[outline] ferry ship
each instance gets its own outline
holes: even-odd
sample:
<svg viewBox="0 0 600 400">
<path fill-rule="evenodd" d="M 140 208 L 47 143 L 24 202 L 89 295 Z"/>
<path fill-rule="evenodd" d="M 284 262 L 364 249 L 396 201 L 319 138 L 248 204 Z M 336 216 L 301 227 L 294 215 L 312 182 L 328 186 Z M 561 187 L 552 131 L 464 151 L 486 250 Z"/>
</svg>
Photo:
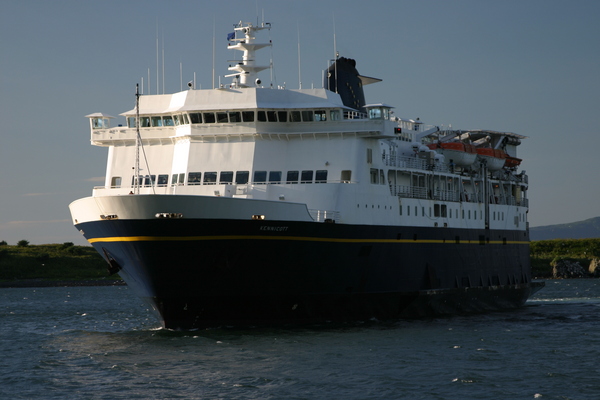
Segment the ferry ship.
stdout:
<svg viewBox="0 0 600 400">
<path fill-rule="evenodd" d="M 104 186 L 94 188 L 92 195 L 69 204 L 74 226 L 107 261 L 110 274 L 118 273 L 138 296 L 149 302 L 165 329 L 190 329 L 229 325 L 381 319 L 478 312 L 519 307 L 544 284 L 532 281 L 529 257 L 527 178 L 516 150 L 525 136 L 489 130 L 459 130 L 427 125 L 418 119 L 399 118 L 390 104 L 365 102 L 363 86 L 381 81 L 358 73 L 355 60 L 337 56 L 323 74 L 323 88 L 291 89 L 262 84 L 258 73 L 270 67 L 256 63 L 256 53 L 272 44 L 257 37 L 272 26 L 240 22 L 228 37 L 229 49 L 243 52 L 241 58 L 229 66 L 231 82 L 213 89 L 190 88 L 174 94 L 136 95 L 136 108 L 123 114 L 127 124 L 111 127 L 111 116 L 101 113 L 90 114 L 91 144 L 109 149 Z"/>
</svg>

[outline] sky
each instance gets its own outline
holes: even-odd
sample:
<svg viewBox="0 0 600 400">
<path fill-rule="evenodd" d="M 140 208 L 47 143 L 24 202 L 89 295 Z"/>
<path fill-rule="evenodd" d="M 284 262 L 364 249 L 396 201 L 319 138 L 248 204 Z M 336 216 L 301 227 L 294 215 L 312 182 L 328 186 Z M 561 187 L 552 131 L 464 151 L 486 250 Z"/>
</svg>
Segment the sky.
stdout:
<svg viewBox="0 0 600 400">
<path fill-rule="evenodd" d="M 23 239 L 35 244 L 72 242 L 88 244 L 72 225 L 67 205 L 74 200 L 91 195 L 92 187 L 103 184 L 107 149 L 90 145 L 88 113 L 101 112 L 116 116 L 135 107 L 135 85 L 143 80 L 146 93 L 158 90 L 168 93 L 176 92 L 196 75 L 198 86 L 212 88 L 213 60 L 213 37 L 216 44 L 214 61 L 216 80 L 227 73 L 227 61 L 236 57 L 226 50 L 226 36 L 240 20 L 271 22 L 272 28 L 267 37 L 273 41 L 272 51 L 274 84 L 296 89 L 301 78 L 303 87 L 321 87 L 321 72 L 337 50 L 341 56 L 356 59 L 359 73 L 384 80 L 365 88 L 366 102 L 394 104 L 396 117 L 419 118 L 425 123 L 463 129 L 484 129 L 513 132 L 527 137 L 518 149 L 529 178 L 530 227 L 573 222 L 600 216 L 598 137 L 600 130 L 600 1 L 594 0 L 368 0 L 256 0 L 252 1 L 132 0 L 107 1 L 65 0 L 3 0 L 0 18 L 0 239 L 12 245 Z M 263 83 L 272 81 L 269 72 L 262 74 Z M 160 56 L 157 67 L 157 36 Z M 122 116 L 115 123 L 125 123 Z"/>
</svg>

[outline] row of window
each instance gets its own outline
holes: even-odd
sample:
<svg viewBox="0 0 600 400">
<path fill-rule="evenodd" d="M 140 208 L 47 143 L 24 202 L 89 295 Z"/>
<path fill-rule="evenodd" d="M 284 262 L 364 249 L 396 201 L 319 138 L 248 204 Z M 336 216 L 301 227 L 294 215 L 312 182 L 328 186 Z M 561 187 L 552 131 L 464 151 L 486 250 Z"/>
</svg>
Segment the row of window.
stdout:
<svg viewBox="0 0 600 400">
<path fill-rule="evenodd" d="M 199 185 L 230 184 L 234 183 L 239 184 L 246 184 L 250 182 L 250 171 L 223 171 L 219 172 L 213 171 L 207 172 L 188 172 L 186 181 L 186 173 L 173 174 L 171 178 L 171 185 Z M 284 183 L 291 184 L 326 183 L 328 176 L 328 170 L 298 170 L 296 171 L 287 171 L 285 175 L 285 179 Z M 253 178 L 251 183 L 256 184 L 281 184 L 283 179 L 283 175 L 282 171 L 254 171 Z M 169 175 L 163 174 L 158 176 L 154 175 L 139 176 L 138 185 L 146 187 L 155 186 L 164 187 L 169 185 Z M 111 187 L 120 187 L 122 182 L 121 177 L 112 177 L 111 182 Z M 132 176 L 131 187 L 135 186 L 136 181 L 136 177 Z"/>
<path fill-rule="evenodd" d="M 425 207 L 421 207 L 421 216 L 449 218 L 453 218 L 453 210 L 444 204 L 434 204 L 433 211 L 433 215 L 431 206 L 427 216 Z M 462 210 L 461 217 L 463 220 L 464 218 L 477 220 L 479 214 L 479 219 L 483 220 L 483 211 L 471 210 Z M 495 210 L 492 214 L 492 219 L 500 221 L 505 219 L 505 213 L 498 211 L 497 213 Z M 454 209 L 454 218 L 459 218 L 459 209 Z M 411 214 L 411 206 L 406 206 L 406 212 L 409 217 Z M 414 214 L 412 215 L 419 216 L 418 207 L 414 205 Z M 403 216 L 403 206 L 400 205 L 399 214 Z M 524 219 L 524 215 L 520 214 L 518 219 Z"/>
<path fill-rule="evenodd" d="M 189 124 L 235 123 L 242 122 L 301 122 L 324 121 L 330 120 L 335 121 L 340 120 L 340 110 L 269 110 L 247 111 L 227 111 L 205 112 L 193 112 L 173 115 L 153 116 L 140 116 L 140 127 L 156 127 L 175 126 Z M 132 128 L 136 126 L 136 117 L 128 117 L 128 127 Z"/>
</svg>

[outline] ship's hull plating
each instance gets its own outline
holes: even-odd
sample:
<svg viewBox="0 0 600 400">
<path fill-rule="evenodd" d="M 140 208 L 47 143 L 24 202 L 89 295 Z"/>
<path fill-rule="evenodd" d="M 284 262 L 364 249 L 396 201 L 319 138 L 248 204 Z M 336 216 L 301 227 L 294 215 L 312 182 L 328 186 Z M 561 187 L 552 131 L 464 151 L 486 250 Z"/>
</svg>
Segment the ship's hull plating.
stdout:
<svg viewBox="0 0 600 400">
<path fill-rule="evenodd" d="M 521 306 L 537 287 L 531 281 L 527 232 L 521 231 L 462 230 L 458 229 L 352 225 L 329 223 L 208 219 L 96 220 L 77 225 L 94 247 L 111 262 L 132 289 L 151 304 L 166 328 L 185 329 L 224 325 L 406 317 L 494 310 Z"/>
</svg>

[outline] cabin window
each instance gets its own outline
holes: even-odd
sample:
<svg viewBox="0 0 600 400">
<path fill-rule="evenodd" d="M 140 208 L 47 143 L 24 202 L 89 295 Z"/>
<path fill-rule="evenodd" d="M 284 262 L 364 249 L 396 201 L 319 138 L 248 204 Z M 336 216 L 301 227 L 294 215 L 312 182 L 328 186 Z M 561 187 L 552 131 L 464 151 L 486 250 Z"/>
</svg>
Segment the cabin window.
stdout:
<svg viewBox="0 0 600 400">
<path fill-rule="evenodd" d="M 173 117 L 170 115 L 163 117 L 163 125 L 166 126 L 174 126 L 174 124 Z"/>
<path fill-rule="evenodd" d="M 287 111 L 278 111 L 277 113 L 279 122 L 287 122 Z"/>
<path fill-rule="evenodd" d="M 379 171 L 379 183 L 383 185 L 385 184 L 385 177 L 384 172 L 381 168 Z"/>
<path fill-rule="evenodd" d="M 182 185 L 184 184 L 185 178 L 185 173 L 182 173 L 178 174 L 173 174 L 172 177 L 172 185 L 178 185 L 176 184 Z"/>
<path fill-rule="evenodd" d="M 162 122 L 162 118 L 159 116 L 154 116 L 152 117 L 151 118 L 151 122 L 153 127 L 161 127 L 163 126 Z"/>
<path fill-rule="evenodd" d="M 313 171 L 311 170 L 305 170 L 301 172 L 301 178 L 300 183 L 312 183 L 313 179 Z"/>
<path fill-rule="evenodd" d="M 407 215 L 410 216 L 410 206 L 407 206 Z"/>
<path fill-rule="evenodd" d="M 402 216 L 402 205 L 400 205 L 399 208 L 399 215 Z"/>
<path fill-rule="evenodd" d="M 255 171 L 254 174 L 253 182 L 256 183 L 265 183 L 266 181 L 267 175 L 267 171 Z"/>
<path fill-rule="evenodd" d="M 168 182 L 168 175 L 166 174 L 161 174 L 163 175 L 158 175 L 157 182 L 157 186 L 162 187 L 163 187 L 167 186 Z"/>
<path fill-rule="evenodd" d="M 237 122 L 241 122 L 241 116 L 240 112 L 229 112 L 229 122 L 233 123 Z"/>
<path fill-rule="evenodd" d="M 286 183 L 289 184 L 297 184 L 299 179 L 299 171 L 289 171 L 287 172 L 287 176 Z"/>
<path fill-rule="evenodd" d="M 304 110 L 306 111 L 302 111 L 302 120 L 306 122 L 315 120 L 314 119 L 314 114 L 312 110 Z"/>
<path fill-rule="evenodd" d="M 140 127 L 150 127 L 150 117 L 146 116 L 144 117 L 140 117 Z"/>
<path fill-rule="evenodd" d="M 282 172 L 280 171 L 270 171 L 269 174 L 269 183 L 277 183 L 277 184 L 281 183 Z"/>
<path fill-rule="evenodd" d="M 202 114 L 200 113 L 190 113 L 189 115 L 191 123 L 194 124 L 198 124 L 202 123 Z"/>
<path fill-rule="evenodd" d="M 204 124 L 205 123 L 216 123 L 215 114 L 211 112 L 212 113 L 203 113 Z"/>
<path fill-rule="evenodd" d="M 370 171 L 370 178 L 371 184 L 376 184 L 380 183 L 378 181 L 379 174 L 378 173 L 378 169 L 375 168 L 371 168 Z"/>
<path fill-rule="evenodd" d="M 156 176 L 154 175 L 146 175 L 144 178 L 144 186 L 146 187 L 150 187 L 154 184 Z"/>
<path fill-rule="evenodd" d="M 336 121 L 340 120 L 340 114 L 339 110 L 331 110 L 330 113 L 330 117 L 332 121 Z"/>
<path fill-rule="evenodd" d="M 247 184 L 249 179 L 249 171 L 237 171 L 236 174 L 236 181 L 235 179 L 236 184 Z"/>
<path fill-rule="evenodd" d="M 257 114 L 257 120 L 260 122 L 265 122 L 267 121 L 266 112 L 264 111 L 258 111 Z"/>
<path fill-rule="evenodd" d="M 206 185 L 211 185 L 216 184 L 217 180 L 217 172 L 205 172 L 204 174 L 204 178 L 203 183 Z"/>
<path fill-rule="evenodd" d="M 372 150 L 371 148 L 367 148 L 366 150 L 367 154 L 367 163 L 370 164 L 372 163 Z"/>
<path fill-rule="evenodd" d="M 242 113 L 242 117 L 244 122 L 254 122 L 255 118 L 254 111 L 243 111 Z"/>
<path fill-rule="evenodd" d="M 119 188 L 121 185 L 121 177 L 112 177 L 111 180 L 111 188 Z"/>
<path fill-rule="evenodd" d="M 316 121 L 326 121 L 327 119 L 327 115 L 325 110 L 315 110 L 314 114 L 315 120 Z"/>
<path fill-rule="evenodd" d="M 291 111 L 290 114 L 290 121 L 293 122 L 301 122 L 301 115 L 300 111 Z"/>
<path fill-rule="evenodd" d="M 220 183 L 223 184 L 229 184 L 233 182 L 233 175 L 234 175 L 233 171 L 222 171 L 220 174 Z"/>
<path fill-rule="evenodd" d="M 268 122 L 277 122 L 277 115 L 275 111 L 267 111 L 266 114 L 267 114 L 267 118 Z"/>
<path fill-rule="evenodd" d="M 141 176 L 137 177 L 137 186 L 136 183 L 136 176 L 132 176 L 132 182 L 131 186 L 133 187 L 138 186 L 142 186 L 144 177 Z"/>
<path fill-rule="evenodd" d="M 350 183 L 351 181 L 351 170 L 344 170 L 342 171 L 341 172 L 341 181 L 344 183 Z"/>
<path fill-rule="evenodd" d="M 105 118 L 92 118 L 92 128 L 95 129 L 101 129 L 108 128 L 110 127 L 109 120 Z"/>
<path fill-rule="evenodd" d="M 228 116 L 226 112 L 218 112 L 216 113 L 217 117 L 217 122 L 220 123 L 227 123 L 228 121 Z"/>
<path fill-rule="evenodd" d="M 201 172 L 190 172 L 188 175 L 188 185 L 200 185 L 201 183 Z"/>
<path fill-rule="evenodd" d="M 315 183 L 326 183 L 327 181 L 327 177 L 328 171 L 326 170 L 317 170 L 315 174 Z"/>
<path fill-rule="evenodd" d="M 381 109 L 377 108 L 372 108 L 374 109 L 369 109 L 368 113 L 369 117 L 369 119 L 381 119 L 382 117 Z"/>
</svg>

